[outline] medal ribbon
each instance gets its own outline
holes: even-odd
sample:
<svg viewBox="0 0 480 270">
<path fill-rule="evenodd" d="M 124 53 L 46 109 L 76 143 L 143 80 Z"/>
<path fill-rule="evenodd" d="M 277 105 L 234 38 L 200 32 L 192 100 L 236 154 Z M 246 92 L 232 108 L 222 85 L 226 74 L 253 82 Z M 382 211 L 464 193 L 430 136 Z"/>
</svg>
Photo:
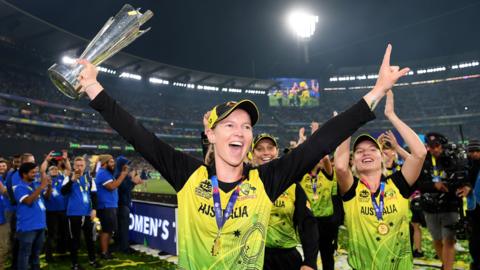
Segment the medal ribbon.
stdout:
<svg viewBox="0 0 480 270">
<path fill-rule="evenodd" d="M 215 216 L 218 229 L 218 233 L 219 235 L 225 223 L 228 218 L 232 213 L 240 191 L 240 185 L 243 181 L 237 185 L 235 189 L 231 195 L 226 207 L 225 211 L 222 211 L 220 195 L 218 182 L 218 178 L 215 176 L 211 177 L 214 206 Z"/>
<path fill-rule="evenodd" d="M 380 186 L 380 193 L 379 204 L 377 204 L 375 197 L 375 192 L 372 192 L 370 186 L 367 181 L 361 180 L 360 181 L 369 189 L 371 196 L 372 204 L 375 210 L 376 216 L 378 221 L 382 220 L 384 205 L 384 196 L 385 182 L 383 181 L 381 181 Z"/>
</svg>

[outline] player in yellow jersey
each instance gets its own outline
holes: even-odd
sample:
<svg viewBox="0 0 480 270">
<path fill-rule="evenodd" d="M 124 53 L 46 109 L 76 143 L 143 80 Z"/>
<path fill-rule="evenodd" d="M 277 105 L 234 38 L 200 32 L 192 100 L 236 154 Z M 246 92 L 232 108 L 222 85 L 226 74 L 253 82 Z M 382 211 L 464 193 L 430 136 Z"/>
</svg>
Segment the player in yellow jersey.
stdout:
<svg viewBox="0 0 480 270">
<path fill-rule="evenodd" d="M 385 109 L 385 115 L 404 139 L 411 150 L 411 154 L 406 157 L 403 167 L 398 171 L 387 177 L 383 174 L 385 167 L 380 144 L 372 137 L 366 134 L 358 136 L 353 145 L 353 165 L 351 170 L 349 163 L 349 154 L 350 138 L 343 142 L 336 150 L 334 162 L 340 192 L 343 197 L 345 213 L 345 222 L 348 232 L 348 261 L 351 267 L 358 270 L 371 269 L 387 270 L 392 269 L 402 269 L 409 270 L 413 269 L 413 260 L 410 245 L 408 212 L 409 208 L 408 198 L 411 192 L 411 187 L 417 179 L 421 171 L 426 154 L 426 150 L 416 133 L 397 117 L 394 111 L 393 93 L 388 91 Z"/>
<path fill-rule="evenodd" d="M 398 161 L 398 155 L 404 160 L 409 154 L 404 148 L 399 145 L 392 131 L 387 131 L 379 136 L 378 140 L 381 145 L 384 156 L 384 160 L 386 169 L 386 176 L 390 175 L 401 169 L 401 166 Z M 415 190 L 410 197 L 411 223 L 411 227 L 412 231 L 411 235 L 413 247 L 413 252 L 412 254 L 414 258 L 424 257 L 422 249 L 422 235 L 421 226 L 426 227 L 426 223 L 425 218 L 420 206 L 420 202 L 421 194 L 419 190 Z"/>
<path fill-rule="evenodd" d="M 341 114 L 323 124 L 309 139 L 286 155 L 258 167 L 252 167 L 244 162 L 253 140 L 252 126 L 257 122 L 259 115 L 258 109 L 252 101 L 228 102 L 215 106 L 211 111 L 206 132 L 208 140 L 213 146 L 214 158 L 212 165 L 206 165 L 202 161 L 174 149 L 149 131 L 103 90 L 103 86 L 97 80 L 98 72 L 94 65 L 83 59 L 77 62 L 85 66 L 78 78 L 82 90 L 91 99 L 90 106 L 99 112 L 106 121 L 149 162 L 177 190 L 178 206 L 178 233 L 179 267 L 185 269 L 262 269 L 263 265 L 266 234 L 272 203 L 298 179 L 306 173 L 323 157 L 334 149 L 360 127 L 374 118 L 373 109 L 400 77 L 408 73 L 410 69 L 390 66 L 391 45 L 388 44 L 375 86 L 357 103 Z"/>
<path fill-rule="evenodd" d="M 307 199 L 305 193 L 298 184 L 293 184 L 274 202 L 271 213 L 267 232 L 264 270 L 296 269 L 307 270 L 318 269 L 316 264 L 318 251 L 318 236 L 315 219 L 310 211 L 307 207 Z M 256 136 L 253 142 L 253 165 L 259 166 L 278 158 L 279 148 L 276 140 L 271 134 L 263 133 Z M 296 248 L 299 243 L 303 245 L 304 260 Z"/>
</svg>

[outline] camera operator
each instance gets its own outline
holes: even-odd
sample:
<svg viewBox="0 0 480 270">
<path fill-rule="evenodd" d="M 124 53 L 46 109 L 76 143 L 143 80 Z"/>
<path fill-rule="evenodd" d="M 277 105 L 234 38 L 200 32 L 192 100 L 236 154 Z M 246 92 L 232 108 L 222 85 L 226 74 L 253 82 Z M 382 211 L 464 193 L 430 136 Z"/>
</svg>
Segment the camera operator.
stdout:
<svg viewBox="0 0 480 270">
<path fill-rule="evenodd" d="M 434 132 L 426 134 L 426 138 L 428 154 L 425 160 L 422 172 L 418 181 L 418 188 L 422 194 L 421 205 L 424 211 L 426 221 L 428 229 L 432 236 L 435 250 L 438 257 L 442 262 L 442 269 L 448 270 L 453 268 L 455 253 L 456 232 L 455 227 L 459 220 L 462 203 L 461 197 L 465 197 L 471 192 L 471 187 L 466 178 L 466 166 L 461 166 L 463 160 L 456 154 L 454 145 L 448 146 L 448 140 L 442 135 Z"/>
<path fill-rule="evenodd" d="M 469 240 L 469 248 L 472 259 L 471 270 L 480 270 L 480 198 L 476 198 L 475 208 L 471 210 L 467 211 L 467 216 L 471 224 L 472 231 Z M 480 193 L 480 173 L 479 175 L 480 167 L 480 140 L 471 140 L 467 147 L 468 155 L 468 179 L 470 183 L 475 189 L 475 193 L 478 194 Z"/>
</svg>

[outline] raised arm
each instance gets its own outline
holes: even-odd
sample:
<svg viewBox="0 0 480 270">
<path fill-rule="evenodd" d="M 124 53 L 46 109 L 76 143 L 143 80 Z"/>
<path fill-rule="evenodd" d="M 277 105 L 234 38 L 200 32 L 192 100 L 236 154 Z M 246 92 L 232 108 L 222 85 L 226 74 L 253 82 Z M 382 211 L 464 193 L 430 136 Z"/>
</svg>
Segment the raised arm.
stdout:
<svg viewBox="0 0 480 270">
<path fill-rule="evenodd" d="M 422 169 L 425 158 L 427 153 L 426 149 L 416 133 L 399 118 L 396 114 L 394 110 L 394 100 L 393 93 L 390 89 L 387 94 L 387 99 L 385 109 L 385 114 L 388 119 L 397 130 L 405 141 L 409 148 L 411 152 L 406 158 L 401 170 L 402 174 L 410 186 L 412 186 L 418 178 Z"/>
<path fill-rule="evenodd" d="M 339 190 L 342 196 L 352 187 L 354 179 L 350 167 L 350 147 L 351 137 L 347 138 L 336 150 L 334 156 L 334 164 Z"/>
<path fill-rule="evenodd" d="M 259 167 L 261 179 L 263 180 L 270 198 L 274 200 L 295 181 L 299 181 L 303 175 L 313 168 L 318 161 L 326 155 L 330 153 L 341 143 L 367 122 L 375 118 L 372 111 L 385 94 L 395 83 L 399 78 L 408 73 L 409 69 L 405 68 L 401 70 L 397 67 L 390 66 L 391 45 L 388 45 L 379 73 L 375 87 L 368 93 L 361 100 L 346 111 L 331 119 L 324 124 L 309 138 L 303 143 L 286 155 L 278 159 Z"/>
<path fill-rule="evenodd" d="M 156 137 L 154 133 L 150 132 L 131 115 L 120 106 L 105 92 L 100 84 L 96 79 L 98 72 L 94 66 L 85 60 L 79 60 L 79 63 L 85 65 L 85 67 L 80 74 L 79 81 L 83 87 L 82 90 L 91 98 L 90 106 L 101 113 L 103 117 L 109 124 L 114 129 L 142 155 L 154 168 L 158 170 L 167 181 L 174 187 L 176 191 L 180 190 L 189 177 L 198 167 L 202 165 L 202 162 L 188 155 L 176 150 L 161 140 Z"/>
<path fill-rule="evenodd" d="M 64 173 L 65 176 L 70 176 L 72 170 L 69 158 L 68 159 L 68 154 L 67 150 L 62 150 L 62 157 L 65 164 L 65 168 Z"/>
<path fill-rule="evenodd" d="M 44 160 L 40 166 L 40 173 L 43 174 L 47 172 L 47 169 L 48 165 L 52 158 L 52 156 L 51 156 L 54 151 L 50 151 L 47 155 Z"/>
<path fill-rule="evenodd" d="M 42 177 L 41 183 L 39 187 L 34 190 L 31 194 L 27 195 L 26 194 L 22 196 L 23 195 L 17 196 L 16 194 L 16 198 L 18 198 L 19 203 L 23 203 L 28 205 L 32 205 L 33 201 L 34 203 L 36 199 L 38 199 L 42 192 L 44 190 L 48 183 L 48 179 L 44 177 Z"/>
<path fill-rule="evenodd" d="M 128 174 L 129 167 L 128 165 L 124 165 L 120 174 L 117 179 L 115 179 L 112 181 L 106 184 L 104 184 L 104 187 L 109 190 L 112 191 L 118 188 L 122 183 L 125 179 Z"/>
</svg>

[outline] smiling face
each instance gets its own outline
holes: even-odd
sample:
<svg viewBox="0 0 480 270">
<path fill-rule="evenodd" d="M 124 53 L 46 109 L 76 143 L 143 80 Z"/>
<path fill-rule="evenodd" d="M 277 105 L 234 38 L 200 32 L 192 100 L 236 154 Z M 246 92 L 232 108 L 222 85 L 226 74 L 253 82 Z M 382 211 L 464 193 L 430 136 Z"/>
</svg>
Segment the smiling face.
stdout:
<svg viewBox="0 0 480 270">
<path fill-rule="evenodd" d="M 374 142 L 366 140 L 359 143 L 354 150 L 353 157 L 353 164 L 356 168 L 357 172 L 360 174 L 365 172 L 369 172 L 378 170 L 382 170 L 382 152 L 379 150 Z"/>
<path fill-rule="evenodd" d="M 258 165 L 262 165 L 278 157 L 278 149 L 275 144 L 272 140 L 268 138 L 264 138 L 259 141 L 255 146 L 253 150 L 253 158 L 254 164 Z"/>
<path fill-rule="evenodd" d="M 249 114 L 245 111 L 241 109 L 235 109 L 229 116 L 222 120 L 212 129 L 208 129 L 206 133 L 211 144 L 214 144 L 215 154 L 215 164 L 225 163 L 232 167 L 236 167 L 242 164 L 251 145 L 253 137 L 251 121 Z"/>
</svg>

